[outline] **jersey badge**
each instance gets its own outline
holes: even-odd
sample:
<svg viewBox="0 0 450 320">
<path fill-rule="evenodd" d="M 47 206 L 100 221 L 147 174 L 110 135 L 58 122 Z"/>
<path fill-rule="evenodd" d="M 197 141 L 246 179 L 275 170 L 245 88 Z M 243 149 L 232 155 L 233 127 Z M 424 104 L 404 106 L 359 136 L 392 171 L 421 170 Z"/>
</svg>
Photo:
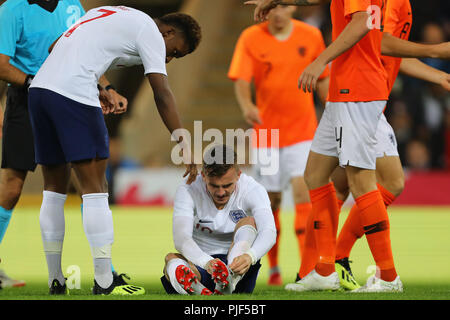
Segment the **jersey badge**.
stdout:
<svg viewBox="0 0 450 320">
<path fill-rule="evenodd" d="M 234 210 L 230 211 L 229 215 L 230 215 L 231 220 L 235 223 L 236 223 L 243 218 L 245 218 L 247 216 L 243 210 L 239 209 L 238 210 Z"/>
</svg>

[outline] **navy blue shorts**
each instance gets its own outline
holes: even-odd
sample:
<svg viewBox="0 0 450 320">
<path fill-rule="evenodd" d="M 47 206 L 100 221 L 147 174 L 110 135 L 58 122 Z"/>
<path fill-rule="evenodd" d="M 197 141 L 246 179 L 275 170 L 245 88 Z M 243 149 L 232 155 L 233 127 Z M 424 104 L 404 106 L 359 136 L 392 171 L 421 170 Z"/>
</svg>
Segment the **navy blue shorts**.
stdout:
<svg viewBox="0 0 450 320">
<path fill-rule="evenodd" d="M 104 159 L 109 158 L 109 142 L 108 133 L 101 108 L 82 104 L 52 91 L 40 88 L 31 88 L 28 95 L 29 101 L 29 108 L 30 118 L 34 136 L 35 156 L 36 163 L 43 165 L 56 165 L 84 160 L 95 159 Z"/>
<path fill-rule="evenodd" d="M 248 294 L 252 293 L 255 287 L 258 274 L 261 265 L 259 260 L 255 265 L 252 265 L 242 279 L 238 283 L 233 293 L 241 293 Z M 204 269 L 198 266 L 196 266 L 201 276 L 201 283 L 207 288 L 213 292 L 215 288 L 215 284 L 209 273 Z M 171 282 L 167 280 L 164 274 L 161 278 L 162 285 L 168 294 L 178 294 L 178 292 L 172 287 Z M 223 261 L 226 265 L 228 264 L 227 259 L 227 255 L 220 254 L 218 255 L 212 255 L 213 258 L 218 258 Z"/>
</svg>

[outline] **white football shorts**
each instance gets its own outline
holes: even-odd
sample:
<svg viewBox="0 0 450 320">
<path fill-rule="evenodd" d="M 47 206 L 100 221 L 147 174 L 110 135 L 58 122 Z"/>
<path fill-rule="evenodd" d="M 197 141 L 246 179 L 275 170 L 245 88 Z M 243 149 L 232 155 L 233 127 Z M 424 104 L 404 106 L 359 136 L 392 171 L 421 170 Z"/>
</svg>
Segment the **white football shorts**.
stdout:
<svg viewBox="0 0 450 320">
<path fill-rule="evenodd" d="M 339 165 L 343 167 L 350 166 L 365 169 L 375 170 L 376 166 L 376 153 L 377 139 L 376 132 L 387 101 L 373 101 L 369 102 L 327 102 L 326 107 L 319 124 L 312 143 L 311 151 L 324 155 L 339 158 Z"/>
<path fill-rule="evenodd" d="M 303 176 L 305 169 L 312 141 L 308 140 L 288 146 L 280 148 L 252 148 L 252 163 L 255 163 L 253 167 L 253 175 L 256 180 L 265 187 L 268 192 L 281 192 L 288 187 L 290 182 L 293 177 Z M 268 162 L 273 169 L 277 166 L 276 170 L 267 170 L 268 166 Z"/>
<path fill-rule="evenodd" d="M 381 158 L 385 156 L 399 156 L 397 146 L 397 142 L 394 131 L 390 124 L 388 122 L 383 112 L 377 129 L 376 136 L 377 140 L 376 151 L 376 157 Z"/>
</svg>

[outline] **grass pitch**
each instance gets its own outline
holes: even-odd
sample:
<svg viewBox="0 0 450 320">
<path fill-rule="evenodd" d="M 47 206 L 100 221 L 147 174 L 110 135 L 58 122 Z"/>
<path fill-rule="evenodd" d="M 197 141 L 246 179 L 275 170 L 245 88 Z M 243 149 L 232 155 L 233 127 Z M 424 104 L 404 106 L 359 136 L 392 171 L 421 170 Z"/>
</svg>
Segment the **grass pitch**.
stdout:
<svg viewBox="0 0 450 320">
<path fill-rule="evenodd" d="M 148 294 L 131 299 L 157 300 L 298 300 L 430 300 L 450 299 L 450 254 L 448 249 L 450 242 L 450 208 L 424 207 L 393 207 L 389 209 L 391 221 L 391 238 L 397 270 L 405 286 L 405 292 L 401 294 L 355 294 L 343 292 L 294 293 L 285 291 L 282 287 L 267 287 L 268 269 L 266 257 L 262 259 L 262 266 L 254 294 L 210 297 L 170 296 L 165 293 L 159 280 L 162 274 L 165 253 L 174 251 L 170 208 L 146 208 L 112 207 L 115 232 L 115 242 L 113 246 L 113 263 L 117 271 L 129 274 L 132 278 L 130 283 L 145 287 Z M 79 271 L 80 279 L 80 289 L 70 289 L 70 296 L 60 297 L 52 297 L 48 296 L 47 277 L 47 268 L 40 235 L 38 207 L 20 207 L 15 210 L 7 233 L 0 247 L 1 267 L 12 277 L 26 280 L 26 287 L 0 290 L 0 300 L 12 299 L 17 300 L 49 300 L 54 299 L 81 300 L 130 299 L 122 297 L 99 297 L 90 295 L 93 279 L 93 267 L 89 244 L 84 234 L 79 207 L 66 206 L 66 231 L 62 263 L 65 276 L 75 275 L 74 271 Z M 299 255 L 293 229 L 293 212 L 286 212 L 281 215 L 282 226 L 279 259 L 284 283 L 293 282 L 300 263 Z M 362 285 L 373 272 L 373 260 L 364 237 L 357 242 L 350 257 L 353 261 L 352 268 L 356 278 Z M 344 209 L 340 219 L 341 226 L 348 212 Z"/>
</svg>

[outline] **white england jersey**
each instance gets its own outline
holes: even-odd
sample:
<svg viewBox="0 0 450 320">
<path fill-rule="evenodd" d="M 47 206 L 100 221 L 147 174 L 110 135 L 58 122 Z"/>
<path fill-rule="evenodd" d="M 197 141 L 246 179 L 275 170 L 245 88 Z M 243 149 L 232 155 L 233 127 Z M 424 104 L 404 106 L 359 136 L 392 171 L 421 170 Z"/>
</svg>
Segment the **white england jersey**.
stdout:
<svg viewBox="0 0 450 320">
<path fill-rule="evenodd" d="M 222 210 L 217 209 L 208 191 L 201 175 L 190 185 L 184 184 L 178 187 L 175 198 L 173 215 L 174 221 L 174 235 L 175 247 L 189 260 L 202 267 L 216 254 L 227 254 L 233 240 L 233 235 L 237 222 L 244 217 L 254 217 L 258 233 L 251 249 L 258 260 L 269 251 L 275 241 L 276 231 L 274 220 L 268 195 L 264 188 L 251 177 L 242 173 L 228 202 Z M 181 242 L 187 241 L 190 236 L 193 242 L 187 246 Z M 200 250 L 192 249 L 192 243 L 196 244 Z M 183 238 L 179 233 L 187 233 Z M 184 225 L 191 222 L 190 226 Z"/>
<path fill-rule="evenodd" d="M 61 36 L 51 53 L 36 75 L 30 87 L 37 87 L 50 90 L 83 104 L 100 107 L 99 96 L 97 85 L 100 77 L 109 69 L 143 64 L 145 74 L 158 73 L 166 75 L 166 49 L 164 40 L 155 22 L 146 14 L 138 10 L 122 6 L 106 6 L 90 10 Z"/>
</svg>

